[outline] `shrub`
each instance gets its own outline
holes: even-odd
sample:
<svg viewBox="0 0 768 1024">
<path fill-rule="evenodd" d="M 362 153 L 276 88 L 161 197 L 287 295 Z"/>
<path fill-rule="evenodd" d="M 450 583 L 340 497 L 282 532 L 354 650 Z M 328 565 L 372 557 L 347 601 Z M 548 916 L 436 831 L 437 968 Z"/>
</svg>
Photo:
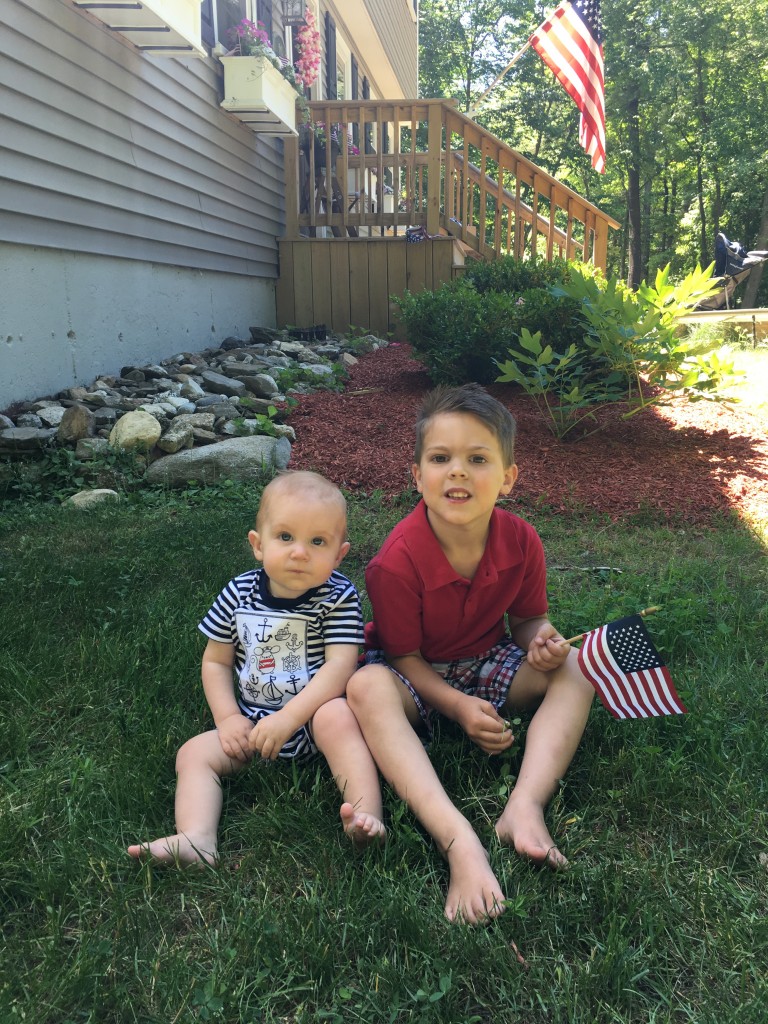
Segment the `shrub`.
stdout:
<svg viewBox="0 0 768 1024">
<path fill-rule="evenodd" d="M 578 301 L 553 294 L 551 283 L 563 281 L 570 272 L 570 265 L 561 260 L 551 264 L 505 258 L 488 264 L 473 263 L 463 277 L 434 291 L 408 292 L 395 300 L 415 353 L 422 359 L 435 383 L 456 384 L 471 381 L 488 384 L 496 378 L 496 365 L 516 343 L 522 329 L 540 333 L 547 345 L 583 347 L 583 327 L 577 318 Z"/>
</svg>

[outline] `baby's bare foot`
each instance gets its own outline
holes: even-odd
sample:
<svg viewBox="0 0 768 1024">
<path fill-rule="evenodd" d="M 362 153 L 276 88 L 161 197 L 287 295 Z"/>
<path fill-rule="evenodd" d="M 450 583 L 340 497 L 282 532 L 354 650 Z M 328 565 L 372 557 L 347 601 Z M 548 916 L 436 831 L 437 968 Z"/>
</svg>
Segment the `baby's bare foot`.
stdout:
<svg viewBox="0 0 768 1024">
<path fill-rule="evenodd" d="M 486 852 L 476 835 L 455 840 L 448 849 L 446 855 L 450 871 L 450 880 L 444 914 L 451 922 L 456 920 L 471 924 L 486 923 L 503 913 L 505 897 L 490 866 Z"/>
<path fill-rule="evenodd" d="M 512 846 L 521 855 L 526 857 L 536 863 L 545 864 L 552 869 L 559 870 L 566 869 L 570 864 L 558 849 L 545 824 L 543 810 L 537 803 L 516 797 L 513 793 L 495 827 L 498 838 L 502 843 Z"/>
<path fill-rule="evenodd" d="M 345 801 L 340 808 L 340 815 L 345 833 L 351 838 L 355 845 L 362 848 L 373 842 L 383 842 L 386 837 L 386 828 L 380 819 L 374 815 L 363 812 L 357 812 L 351 803 Z"/>
<path fill-rule="evenodd" d="M 210 865 L 215 866 L 218 859 L 216 846 L 206 839 L 199 840 L 184 834 L 176 834 L 147 843 L 128 846 L 127 853 L 136 860 L 150 860 L 154 863 L 172 865 L 181 867 Z"/>
</svg>

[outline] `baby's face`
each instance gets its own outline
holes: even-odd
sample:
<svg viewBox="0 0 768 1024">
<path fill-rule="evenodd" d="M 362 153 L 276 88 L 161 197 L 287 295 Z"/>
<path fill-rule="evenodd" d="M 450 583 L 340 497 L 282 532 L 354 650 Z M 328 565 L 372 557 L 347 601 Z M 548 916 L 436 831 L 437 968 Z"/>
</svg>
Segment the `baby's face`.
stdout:
<svg viewBox="0 0 768 1024">
<path fill-rule="evenodd" d="M 272 500 L 259 532 L 251 531 L 249 538 L 255 556 L 263 565 L 270 582 L 270 591 L 274 597 L 294 599 L 325 582 L 349 550 L 349 544 L 345 541 L 346 521 L 343 511 L 337 503 L 313 496 L 305 496 L 299 500 L 281 501 Z"/>
</svg>

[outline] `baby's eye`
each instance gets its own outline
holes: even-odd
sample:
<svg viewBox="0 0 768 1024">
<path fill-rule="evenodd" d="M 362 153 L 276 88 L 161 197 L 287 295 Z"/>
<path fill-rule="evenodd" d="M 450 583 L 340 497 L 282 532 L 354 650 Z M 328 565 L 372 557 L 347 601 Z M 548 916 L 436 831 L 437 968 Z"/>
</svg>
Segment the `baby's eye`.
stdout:
<svg viewBox="0 0 768 1024">
<path fill-rule="evenodd" d="M 487 461 L 485 457 L 480 455 L 476 455 L 471 457 L 470 461 L 475 464 L 483 464 Z"/>
<path fill-rule="evenodd" d="M 320 537 L 314 537 L 311 542 L 313 546 L 324 546 L 325 542 L 324 538 Z"/>
<path fill-rule="evenodd" d="M 430 461 L 437 463 L 444 463 L 448 461 L 448 456 L 443 454 L 436 454 L 432 455 Z"/>
<path fill-rule="evenodd" d="M 286 531 L 282 531 L 278 536 L 278 540 L 279 539 L 284 542 L 290 542 L 292 539 L 292 535 Z"/>
</svg>

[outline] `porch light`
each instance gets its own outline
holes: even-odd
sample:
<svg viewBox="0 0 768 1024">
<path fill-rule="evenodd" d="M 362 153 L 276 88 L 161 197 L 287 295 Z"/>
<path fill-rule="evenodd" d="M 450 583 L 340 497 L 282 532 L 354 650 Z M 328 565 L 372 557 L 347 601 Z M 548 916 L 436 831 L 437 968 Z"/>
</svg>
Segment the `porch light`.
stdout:
<svg viewBox="0 0 768 1024">
<path fill-rule="evenodd" d="M 306 0 L 282 0 L 283 22 L 284 26 L 303 25 L 306 6 Z"/>
</svg>

